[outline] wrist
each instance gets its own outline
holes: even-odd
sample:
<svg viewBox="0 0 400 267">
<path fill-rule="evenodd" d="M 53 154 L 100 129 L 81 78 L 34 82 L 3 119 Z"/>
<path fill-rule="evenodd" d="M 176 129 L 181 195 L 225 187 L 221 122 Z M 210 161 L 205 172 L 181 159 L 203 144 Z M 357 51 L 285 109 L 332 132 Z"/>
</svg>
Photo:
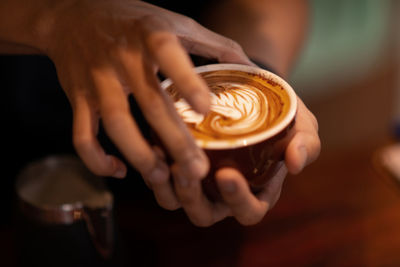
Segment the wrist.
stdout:
<svg viewBox="0 0 400 267">
<path fill-rule="evenodd" d="M 54 1 L 42 0 L 38 1 L 22 0 L 2 0 L 0 4 L 0 42 L 3 48 L 1 52 L 8 52 L 13 53 L 16 51 L 25 51 L 28 53 L 46 53 L 47 45 L 46 45 L 49 34 L 52 30 L 52 21 L 54 17 L 54 10 L 57 2 L 62 2 L 60 1 Z"/>
</svg>

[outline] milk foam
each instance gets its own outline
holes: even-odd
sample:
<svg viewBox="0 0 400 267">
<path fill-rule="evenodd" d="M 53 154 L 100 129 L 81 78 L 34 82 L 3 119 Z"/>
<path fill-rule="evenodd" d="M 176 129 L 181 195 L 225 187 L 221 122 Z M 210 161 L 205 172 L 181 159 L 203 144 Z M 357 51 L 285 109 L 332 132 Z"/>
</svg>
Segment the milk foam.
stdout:
<svg viewBox="0 0 400 267">
<path fill-rule="evenodd" d="M 194 68 L 196 72 L 200 74 L 210 88 L 212 104 L 210 112 L 205 116 L 198 114 L 186 103 L 178 90 L 170 79 L 163 81 L 161 87 L 166 90 L 172 99 L 178 112 L 199 146 L 206 149 L 231 149 L 248 146 L 268 139 L 285 130 L 293 121 L 296 113 L 297 105 L 296 95 L 291 86 L 278 76 L 265 70 L 250 66 L 235 64 L 213 64 Z"/>
<path fill-rule="evenodd" d="M 235 136 L 253 132 L 263 127 L 267 119 L 268 113 L 268 101 L 266 95 L 259 88 L 249 85 L 231 82 L 229 83 L 219 83 L 217 88 L 211 88 L 211 111 L 205 116 L 194 111 L 186 101 L 182 98 L 175 102 L 176 109 L 184 121 L 189 124 L 192 124 L 197 131 L 217 136 Z"/>
</svg>

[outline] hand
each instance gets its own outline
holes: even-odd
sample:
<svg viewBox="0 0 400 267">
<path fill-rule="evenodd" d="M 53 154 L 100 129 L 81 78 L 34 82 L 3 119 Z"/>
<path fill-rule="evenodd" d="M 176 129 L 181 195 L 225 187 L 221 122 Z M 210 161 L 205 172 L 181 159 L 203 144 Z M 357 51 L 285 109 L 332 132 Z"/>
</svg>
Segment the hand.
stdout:
<svg viewBox="0 0 400 267">
<path fill-rule="evenodd" d="M 318 156 L 320 152 L 320 140 L 318 136 L 318 124 L 316 119 L 312 113 L 308 110 L 299 97 L 298 100 L 298 109 L 294 128 L 295 134 L 288 143 L 285 154 L 285 163 L 274 177 L 268 182 L 263 191 L 255 195 L 250 190 L 245 178 L 237 170 L 230 168 L 223 168 L 218 171 L 215 178 L 221 192 L 224 202 L 212 203 L 205 197 L 201 190 L 201 183 L 196 180 L 189 184 L 175 183 L 175 190 L 180 202 L 191 220 L 195 225 L 202 226 L 209 226 L 229 216 L 235 217 L 237 221 L 244 225 L 249 225 L 257 223 L 264 217 L 266 213 L 278 201 L 284 180 L 288 171 L 293 174 L 297 174 L 307 165 L 314 161 Z M 175 178 L 180 178 L 177 174 Z"/>
<path fill-rule="evenodd" d="M 55 64 L 60 81 L 71 103 L 74 114 L 74 126 L 73 139 L 76 150 L 89 169 L 99 175 L 125 177 L 126 167 L 121 160 L 112 155 L 107 155 L 96 139 L 100 118 L 107 133 L 125 157 L 142 175 L 145 181 L 153 191 L 158 203 L 166 209 L 175 209 L 182 206 L 195 224 L 207 226 L 228 216 L 234 216 L 245 225 L 259 221 L 278 197 L 287 170 L 283 169 L 257 198 L 250 193 L 243 177 L 233 169 L 222 169 L 217 174 L 217 180 L 222 190 L 230 183 L 233 194 L 223 193 L 225 203 L 210 204 L 201 191 L 201 179 L 208 170 L 208 163 L 204 154 L 196 145 L 175 110 L 171 101 L 160 89 L 155 73 L 159 70 L 174 81 L 181 93 L 196 111 L 204 113 L 209 109 L 208 90 L 203 81 L 193 71 L 187 52 L 227 62 L 251 64 L 239 46 L 231 40 L 209 31 L 187 17 L 139 1 L 117 0 L 80 1 L 65 0 L 55 2 L 43 10 L 36 28 L 38 38 L 23 43 L 42 51 L 50 57 Z M 298 133 L 289 144 L 286 154 L 286 162 L 290 172 L 296 172 L 315 157 L 319 148 L 319 138 L 310 127 L 312 115 L 299 108 L 299 114 L 296 126 Z M 175 181 L 175 190 L 171 185 L 169 178 L 170 171 L 164 160 L 163 151 L 149 146 L 141 135 L 130 113 L 127 98 L 130 93 L 134 96 L 147 120 L 160 137 L 174 161 L 172 168 Z M 298 146 L 306 148 L 306 153 L 297 152 Z"/>
<path fill-rule="evenodd" d="M 71 103 L 74 115 L 73 128 L 73 142 L 78 154 L 92 172 L 104 176 L 125 177 L 126 167 L 122 161 L 115 156 L 106 154 L 96 138 L 100 119 L 107 134 L 126 158 L 142 175 L 147 184 L 153 189 L 156 198 L 164 208 L 173 209 L 180 206 L 171 186 L 169 178 L 170 172 L 160 152 L 148 144 L 140 133 L 137 125 L 131 115 L 127 98 L 129 94 L 133 95 L 138 103 L 147 121 L 159 136 L 174 161 L 173 167 L 176 173 L 188 180 L 199 181 L 208 171 L 208 161 L 203 151 L 196 146 L 190 134 L 176 113 L 172 102 L 160 88 L 156 73 L 159 69 L 166 76 L 172 79 L 181 93 L 197 112 L 207 113 L 210 103 L 208 89 L 203 80 L 195 73 L 187 52 L 227 62 L 250 64 L 239 45 L 202 27 L 194 21 L 184 16 L 138 1 L 119 0 L 77 1 L 58 1 L 44 12 L 38 28 L 41 33 L 33 45 L 46 53 L 53 61 L 56 67 L 59 79 Z"/>
</svg>

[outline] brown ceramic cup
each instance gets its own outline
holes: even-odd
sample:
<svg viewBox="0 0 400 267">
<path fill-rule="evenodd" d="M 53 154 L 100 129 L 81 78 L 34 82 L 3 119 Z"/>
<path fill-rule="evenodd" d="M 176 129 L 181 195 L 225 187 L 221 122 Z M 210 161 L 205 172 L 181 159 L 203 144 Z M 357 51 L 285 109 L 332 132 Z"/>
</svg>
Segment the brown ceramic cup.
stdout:
<svg viewBox="0 0 400 267">
<path fill-rule="evenodd" d="M 211 111 L 205 116 L 195 113 L 179 94 L 171 80 L 167 79 L 161 85 L 170 95 L 174 101 L 177 110 L 193 135 L 198 146 L 204 150 L 210 161 L 210 170 L 207 176 L 203 181 L 203 189 L 207 196 L 214 201 L 220 199 L 220 194 L 214 178 L 216 170 L 225 167 L 232 167 L 240 171 L 247 180 L 251 189 L 255 193 L 261 190 L 276 173 L 283 164 L 284 154 L 288 140 L 292 136 L 297 106 L 297 98 L 295 92 L 287 82 L 278 76 L 268 71 L 256 67 L 234 64 L 213 64 L 198 67 L 195 69 L 205 80 L 210 88 L 212 99 Z"/>
</svg>

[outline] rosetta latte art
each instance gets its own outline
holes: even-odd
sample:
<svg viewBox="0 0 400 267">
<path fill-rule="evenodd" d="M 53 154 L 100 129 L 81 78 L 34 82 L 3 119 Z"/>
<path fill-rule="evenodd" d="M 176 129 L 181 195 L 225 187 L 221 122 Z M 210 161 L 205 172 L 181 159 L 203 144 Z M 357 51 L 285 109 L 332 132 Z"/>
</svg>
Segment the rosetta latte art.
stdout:
<svg viewBox="0 0 400 267">
<path fill-rule="evenodd" d="M 194 130 L 208 136 L 221 137 L 225 138 L 230 136 L 235 137 L 239 135 L 248 134 L 264 128 L 268 114 L 268 101 L 266 95 L 259 89 L 253 86 L 236 83 L 219 83 L 215 88 L 211 88 L 211 111 L 206 116 L 196 113 L 182 98 L 175 102 L 175 106 L 182 119 L 188 124 L 192 126 Z"/>
<path fill-rule="evenodd" d="M 191 107 L 181 96 L 172 83 L 167 89 L 174 102 L 177 111 L 184 121 L 193 135 L 200 143 L 204 144 L 213 141 L 221 142 L 230 141 L 236 142 L 264 132 L 278 123 L 286 115 L 289 105 L 288 98 L 283 88 L 278 84 L 261 76 L 249 74 L 242 71 L 222 70 L 201 73 L 201 75 L 209 86 L 211 97 L 211 107 L 207 115 L 198 114 Z"/>
</svg>

